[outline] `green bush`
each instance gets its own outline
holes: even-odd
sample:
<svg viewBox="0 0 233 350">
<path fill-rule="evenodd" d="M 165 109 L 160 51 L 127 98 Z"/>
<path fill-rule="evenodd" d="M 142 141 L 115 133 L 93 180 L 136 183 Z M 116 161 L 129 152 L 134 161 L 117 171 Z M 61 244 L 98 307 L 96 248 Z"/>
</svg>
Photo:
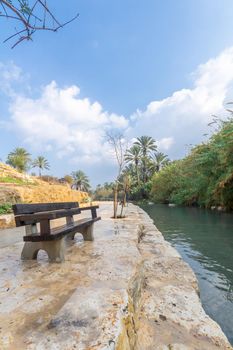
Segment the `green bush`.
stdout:
<svg viewBox="0 0 233 350">
<path fill-rule="evenodd" d="M 0 183 L 13 183 L 17 184 L 22 185 L 27 183 L 28 182 L 20 179 L 14 178 L 7 176 L 9 177 L 0 177 Z"/>
<path fill-rule="evenodd" d="M 12 212 L 12 204 L 8 203 L 7 203 L 0 205 L 0 215 L 3 214 L 7 214 Z"/>
<path fill-rule="evenodd" d="M 129 199 L 138 201 L 139 200 L 145 200 L 149 199 L 151 191 L 152 186 L 152 182 L 150 181 L 147 182 L 139 184 L 141 185 L 136 185 L 131 187 L 130 192 Z"/>
</svg>

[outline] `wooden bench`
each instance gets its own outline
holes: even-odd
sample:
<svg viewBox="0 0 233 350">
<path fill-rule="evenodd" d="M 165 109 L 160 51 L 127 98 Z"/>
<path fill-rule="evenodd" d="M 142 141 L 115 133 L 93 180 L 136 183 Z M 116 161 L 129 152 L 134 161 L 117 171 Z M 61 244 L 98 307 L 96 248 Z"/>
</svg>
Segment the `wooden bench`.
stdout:
<svg viewBox="0 0 233 350">
<path fill-rule="evenodd" d="M 63 203 L 51 203 L 29 204 L 16 204 L 12 206 L 15 217 L 16 227 L 25 226 L 26 230 L 26 236 L 22 237 L 25 243 L 20 257 L 25 260 L 30 259 L 36 259 L 39 250 L 41 249 L 46 251 L 51 262 L 52 261 L 59 262 L 64 261 L 65 251 L 65 239 L 68 237 L 73 240 L 76 232 L 80 232 L 83 236 L 84 240 L 89 241 L 93 241 L 93 224 L 102 218 L 97 217 L 97 210 L 98 206 L 80 207 L 77 202 L 65 202 Z M 49 221 L 60 218 L 66 218 L 66 224 L 52 229 Z M 73 216 L 79 214 L 85 210 L 91 210 L 92 217 L 80 219 L 75 222 Z"/>
</svg>

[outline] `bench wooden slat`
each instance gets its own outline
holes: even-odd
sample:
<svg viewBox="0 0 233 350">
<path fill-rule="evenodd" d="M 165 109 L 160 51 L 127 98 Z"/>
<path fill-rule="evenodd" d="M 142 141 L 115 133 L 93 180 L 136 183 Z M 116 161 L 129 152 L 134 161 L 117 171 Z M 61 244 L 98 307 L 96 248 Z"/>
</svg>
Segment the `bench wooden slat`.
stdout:
<svg viewBox="0 0 233 350">
<path fill-rule="evenodd" d="M 23 238 L 25 242 L 30 241 L 30 242 L 51 241 L 59 239 L 70 233 L 74 233 L 78 232 L 78 229 L 81 228 L 85 227 L 101 219 L 100 217 L 97 217 L 93 219 L 91 218 L 85 218 L 77 221 L 72 225 L 65 225 L 57 227 L 58 228 L 51 229 L 51 233 L 48 235 L 38 235 L 24 236 Z"/>
<path fill-rule="evenodd" d="M 96 218 L 97 216 L 97 210 L 95 210 L 99 208 L 99 206 L 97 205 L 93 206 L 83 207 L 79 208 L 82 210 L 80 211 L 87 210 L 91 210 L 92 218 Z"/>
<path fill-rule="evenodd" d="M 27 214 L 17 215 L 15 216 L 16 226 L 21 226 L 28 225 L 34 223 L 39 222 L 46 219 L 48 220 L 52 220 L 64 217 L 68 217 L 73 215 L 80 214 L 81 212 L 80 208 L 75 208 L 73 209 L 68 209 L 52 211 L 42 212 L 38 212 L 31 214 Z"/>
<path fill-rule="evenodd" d="M 81 211 L 94 209 L 98 209 L 100 207 L 98 205 L 94 205 L 92 206 L 84 207 L 80 207 L 80 209 Z"/>
<path fill-rule="evenodd" d="M 76 202 L 60 202 L 58 203 L 46 203 L 26 204 L 16 204 L 12 206 L 13 211 L 15 216 L 16 215 L 25 214 L 30 214 L 40 212 L 45 212 L 55 210 L 69 209 L 74 208 L 78 208 L 80 203 Z"/>
</svg>

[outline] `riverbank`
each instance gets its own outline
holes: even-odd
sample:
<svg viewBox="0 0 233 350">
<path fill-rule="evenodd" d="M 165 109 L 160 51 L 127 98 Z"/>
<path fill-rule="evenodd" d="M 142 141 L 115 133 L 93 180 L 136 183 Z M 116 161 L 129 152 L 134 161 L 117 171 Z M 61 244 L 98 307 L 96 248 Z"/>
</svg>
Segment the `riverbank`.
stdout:
<svg viewBox="0 0 233 350">
<path fill-rule="evenodd" d="M 101 350 L 112 349 L 119 350 L 206 349 L 232 349 L 219 326 L 205 314 L 199 299 L 197 281 L 193 272 L 180 256 L 163 237 L 147 214 L 137 206 L 129 205 L 126 219 L 111 220 L 112 208 L 111 203 L 101 203 L 99 210 L 102 220 L 94 225 L 95 242 L 83 242 L 78 234 L 74 244 L 68 245 L 65 264 L 49 264 L 46 255 L 41 253 L 38 261 L 21 262 L 20 258 L 23 230 L 19 229 L 0 230 L 0 266 L 1 270 L 0 309 L 0 349 L 28 349 L 32 350 L 55 349 Z"/>
<path fill-rule="evenodd" d="M 154 204 L 150 205 L 143 205 L 142 207 L 156 223 L 156 225 L 163 234 L 165 239 L 170 242 L 175 249 L 180 253 L 182 257 L 192 268 L 198 280 L 201 302 L 207 314 L 217 322 L 218 322 L 233 346 L 233 256 L 232 235 L 233 217 L 232 213 L 219 212 L 206 209 L 183 207 L 170 207 L 166 205 Z"/>
</svg>

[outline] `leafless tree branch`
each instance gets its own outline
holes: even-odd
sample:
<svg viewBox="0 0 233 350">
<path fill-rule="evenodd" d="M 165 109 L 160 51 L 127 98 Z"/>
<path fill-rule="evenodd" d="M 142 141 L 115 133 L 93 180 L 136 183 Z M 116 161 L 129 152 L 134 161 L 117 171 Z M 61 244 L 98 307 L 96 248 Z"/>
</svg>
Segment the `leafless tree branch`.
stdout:
<svg viewBox="0 0 233 350">
<path fill-rule="evenodd" d="M 15 21 L 22 27 L 20 28 L 16 28 L 16 33 L 10 36 L 3 41 L 5 42 L 19 36 L 19 39 L 13 44 L 12 48 L 13 48 L 20 43 L 25 40 L 32 40 L 32 35 L 37 31 L 41 31 L 41 30 L 57 32 L 61 28 L 67 25 L 72 22 L 78 18 L 79 14 L 77 14 L 69 20 L 63 23 L 58 20 L 49 8 L 47 4 L 47 0 L 41 0 L 31 1 L 31 4 L 29 4 L 29 0 L 0 0 L 0 4 L 3 10 L 0 10 L 0 16 L 10 20 Z"/>
</svg>

